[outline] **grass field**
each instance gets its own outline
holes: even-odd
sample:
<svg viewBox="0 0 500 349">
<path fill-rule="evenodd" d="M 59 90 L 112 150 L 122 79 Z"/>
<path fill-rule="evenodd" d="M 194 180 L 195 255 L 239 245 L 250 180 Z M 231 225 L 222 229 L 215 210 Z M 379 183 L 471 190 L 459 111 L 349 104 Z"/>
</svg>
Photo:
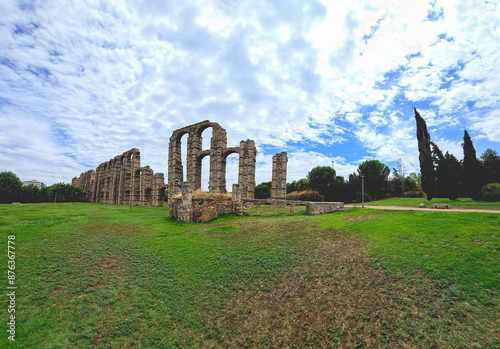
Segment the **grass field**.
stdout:
<svg viewBox="0 0 500 349">
<path fill-rule="evenodd" d="M 500 210 L 500 202 L 475 201 L 469 198 L 459 198 L 456 200 L 451 200 L 447 198 L 432 198 L 432 203 L 448 204 L 451 208 L 477 209 Z M 368 202 L 365 204 L 372 206 L 391 206 L 414 207 L 419 207 L 419 203 L 424 203 L 428 207 L 429 207 L 427 199 L 423 198 L 390 198 L 390 199 Z M 359 202 L 357 205 L 359 206 Z"/>
<path fill-rule="evenodd" d="M 231 347 L 296 348 L 312 347 L 366 348 L 375 347 L 432 348 L 496 348 L 500 346 L 500 214 L 463 212 L 385 211 L 347 207 L 345 212 L 308 217 L 300 207 L 292 218 L 283 208 L 275 218 L 270 208 L 262 208 L 262 216 L 226 216 L 205 224 L 178 223 L 168 220 L 168 209 L 90 204 L 34 204 L 16 206 L 0 204 L 0 233 L 5 247 L 0 251 L 0 264 L 3 268 L 0 344 L 1 348 L 122 348 Z M 9 235 L 15 235 L 16 343 L 8 341 L 7 247 Z"/>
</svg>

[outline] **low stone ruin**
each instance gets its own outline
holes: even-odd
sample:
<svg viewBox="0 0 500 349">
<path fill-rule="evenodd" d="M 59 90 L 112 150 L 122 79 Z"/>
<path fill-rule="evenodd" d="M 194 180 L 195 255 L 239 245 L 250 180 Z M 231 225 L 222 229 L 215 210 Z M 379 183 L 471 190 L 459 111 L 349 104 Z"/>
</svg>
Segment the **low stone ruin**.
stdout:
<svg viewBox="0 0 500 349">
<path fill-rule="evenodd" d="M 239 215 L 243 215 L 243 209 L 241 199 L 241 192 L 238 184 L 233 184 L 233 190 L 231 194 L 207 194 L 200 191 L 193 192 L 187 181 L 181 187 L 181 194 L 172 199 L 170 207 L 170 218 L 174 220 L 189 222 L 205 222 L 213 219 L 221 215 L 232 213 Z"/>
<path fill-rule="evenodd" d="M 337 211 L 343 211 L 344 209 L 344 203 L 342 202 L 308 202 L 306 205 L 306 213 L 308 214 L 315 215 L 320 214 Z"/>
<path fill-rule="evenodd" d="M 97 202 L 109 204 L 128 205 L 163 207 L 166 187 L 163 173 L 155 173 L 149 166 L 141 167 L 140 160 L 140 151 L 136 147 L 99 165 L 96 170 L 90 170 L 72 179 L 72 185 L 82 187 L 87 193 L 87 198 L 89 202 Z"/>
</svg>

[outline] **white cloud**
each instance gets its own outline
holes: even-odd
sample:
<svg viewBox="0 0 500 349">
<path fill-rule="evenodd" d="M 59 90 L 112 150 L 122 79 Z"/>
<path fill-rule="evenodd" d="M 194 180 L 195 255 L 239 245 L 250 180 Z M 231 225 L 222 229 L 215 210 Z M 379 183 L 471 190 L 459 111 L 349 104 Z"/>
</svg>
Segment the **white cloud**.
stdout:
<svg viewBox="0 0 500 349">
<path fill-rule="evenodd" d="M 466 1 L 404 2 L 391 1 L 307 2 L 228 0 L 174 2 L 152 0 L 64 3 L 49 0 L 24 6 L 12 1 L 1 3 L 2 23 L 0 27 L 0 112 L 9 127 L 0 129 L 0 142 L 5 150 L 0 156 L 0 161 L 26 179 L 38 177 L 49 183 L 70 179 L 74 176 L 133 147 L 141 149 L 141 162 L 159 172 L 167 173 L 168 138 L 175 129 L 207 119 L 221 124 L 228 132 L 228 145 L 235 146 L 243 139 L 254 139 L 257 145 L 289 151 L 290 178 L 305 176 L 314 165 L 329 162 L 331 146 L 344 160 L 334 166 L 348 175 L 363 158 L 374 157 L 390 162 L 399 154 L 405 154 L 410 166 L 418 166 L 412 108 L 415 103 L 438 139 L 451 146 L 457 142 L 447 132 L 461 128 L 474 130 L 478 141 L 500 142 L 498 114 L 500 81 L 498 42 L 500 38 L 500 11 L 496 3 L 471 3 Z M 270 177 L 269 160 L 273 154 L 261 152 L 259 179 Z M 234 179 L 234 167 L 228 166 L 228 182 Z M 298 164 L 303 157 L 308 167 Z M 36 130 L 36 135 L 26 136 Z"/>
</svg>

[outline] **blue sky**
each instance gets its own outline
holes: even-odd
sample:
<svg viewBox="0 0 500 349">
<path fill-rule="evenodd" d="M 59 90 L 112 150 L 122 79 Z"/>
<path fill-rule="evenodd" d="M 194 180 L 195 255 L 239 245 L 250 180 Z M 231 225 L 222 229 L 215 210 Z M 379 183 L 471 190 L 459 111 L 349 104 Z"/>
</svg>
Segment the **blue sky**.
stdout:
<svg viewBox="0 0 500 349">
<path fill-rule="evenodd" d="M 149 165 L 157 172 L 167 173 L 168 140 L 174 129 L 208 119 L 227 129 L 228 146 L 237 146 L 242 139 L 254 139 L 258 150 L 256 182 L 270 181 L 272 156 L 280 151 L 288 151 L 288 181 L 304 178 L 313 166 L 334 166 L 339 175 L 349 176 L 363 160 L 378 159 L 392 168 L 400 155 L 408 172 L 419 170 L 413 106 L 417 108 L 426 121 L 432 138 L 442 149 L 463 158 L 461 146 L 464 128 L 471 134 L 478 156 L 489 147 L 500 152 L 500 10 L 497 1 L 309 1 L 305 2 L 242 0 L 184 1 L 38 1 L 4 1 L 0 3 L 0 111 L 2 123 L 0 130 L 0 171 L 13 171 L 23 180 L 37 179 L 49 185 L 58 182 L 70 182 L 71 178 L 133 147 L 140 148 L 142 166 Z M 237 155 L 228 157 L 227 177 L 229 184 L 237 180 Z M 208 162 L 205 158 L 203 183 L 208 182 Z M 212 133 L 209 129 L 204 132 L 205 144 Z"/>
</svg>

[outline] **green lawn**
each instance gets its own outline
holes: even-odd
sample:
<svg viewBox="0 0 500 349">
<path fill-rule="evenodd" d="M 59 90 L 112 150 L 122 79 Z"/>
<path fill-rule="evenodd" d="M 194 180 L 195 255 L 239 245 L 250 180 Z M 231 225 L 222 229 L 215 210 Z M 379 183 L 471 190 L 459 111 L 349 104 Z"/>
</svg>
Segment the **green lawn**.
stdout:
<svg viewBox="0 0 500 349">
<path fill-rule="evenodd" d="M 451 200 L 447 198 L 432 198 L 432 204 L 437 203 L 448 204 L 451 208 L 477 209 L 500 210 L 500 202 L 475 201 L 469 198 L 459 198 L 456 200 Z M 391 198 L 382 200 L 367 202 L 364 204 L 372 206 L 391 206 L 414 207 L 419 207 L 419 203 L 423 203 L 429 208 L 428 202 L 426 198 Z M 361 205 L 358 202 L 357 206 Z M 352 204 L 347 205 L 352 207 Z"/>
<path fill-rule="evenodd" d="M 7 236 L 15 235 L 16 289 L 16 343 L 7 340 L 8 305 L 6 276 L 2 284 L 2 332 L 0 347 L 45 348 L 299 347 L 414 347 L 425 348 L 496 347 L 500 345 L 499 258 L 500 214 L 408 211 L 382 211 L 357 208 L 319 216 L 306 216 L 302 208 L 297 208 L 294 216 L 289 216 L 287 208 L 280 209 L 277 217 L 269 207 L 262 207 L 262 216 L 252 216 L 256 209 L 248 210 L 250 216 L 225 216 L 205 224 L 178 223 L 168 220 L 168 208 L 135 207 L 94 204 L 34 204 L 17 206 L 0 204 L 0 233 L 6 246 L 0 253 L 0 263 L 7 274 Z"/>
</svg>

